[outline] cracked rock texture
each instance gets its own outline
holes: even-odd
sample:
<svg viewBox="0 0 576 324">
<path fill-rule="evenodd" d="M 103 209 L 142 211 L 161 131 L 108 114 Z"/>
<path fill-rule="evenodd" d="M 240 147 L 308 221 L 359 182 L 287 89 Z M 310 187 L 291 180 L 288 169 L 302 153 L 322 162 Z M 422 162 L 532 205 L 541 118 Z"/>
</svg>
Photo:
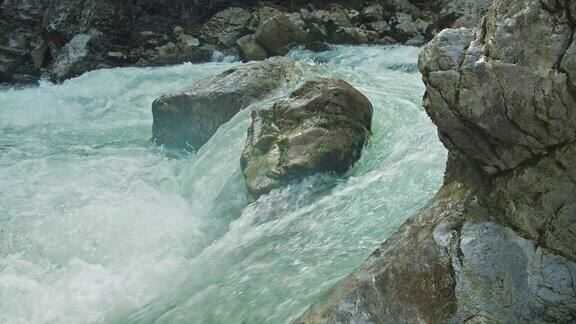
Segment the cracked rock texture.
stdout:
<svg viewBox="0 0 576 324">
<path fill-rule="evenodd" d="M 295 74 L 295 66 L 293 62 L 283 57 L 274 57 L 264 61 L 248 63 L 228 70 L 217 76 L 202 80 L 183 89 L 174 94 L 166 95 L 154 101 L 152 106 L 153 120 L 153 139 L 156 144 L 175 148 L 197 150 L 208 141 L 221 125 L 227 122 L 237 113 L 251 104 L 268 95 Z"/>
<path fill-rule="evenodd" d="M 427 89 L 423 105 L 438 128 L 440 139 L 449 150 L 444 184 L 433 201 L 419 214 L 411 218 L 379 247 L 360 268 L 345 278 L 297 319 L 297 323 L 461 322 L 470 323 L 525 322 L 576 322 L 576 145 L 574 141 L 576 134 L 576 46 L 574 42 L 576 2 L 569 0 L 496 0 L 479 26 L 472 30 L 463 28 L 444 30 L 428 44 L 421 55 L 419 63 Z"/>
</svg>

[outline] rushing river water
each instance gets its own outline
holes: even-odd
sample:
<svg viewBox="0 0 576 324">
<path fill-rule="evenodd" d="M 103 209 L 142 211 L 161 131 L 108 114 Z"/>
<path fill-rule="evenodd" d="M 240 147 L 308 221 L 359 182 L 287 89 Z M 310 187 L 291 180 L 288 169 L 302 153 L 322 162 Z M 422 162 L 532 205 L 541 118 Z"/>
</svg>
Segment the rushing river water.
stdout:
<svg viewBox="0 0 576 324">
<path fill-rule="evenodd" d="M 297 50 L 289 55 L 299 63 L 302 79 L 315 76 L 343 78 L 369 97 L 374 106 L 373 135 L 358 164 L 344 177 L 329 175 L 313 176 L 248 205 L 239 163 L 252 108 L 269 106 L 273 99 L 287 94 L 297 81 L 279 90 L 272 97 L 244 110 L 228 123 L 195 155 L 175 154 L 149 144 L 151 133 L 151 102 L 160 95 L 222 71 L 238 63 L 187 64 L 160 68 L 129 68 L 94 71 L 59 85 L 46 82 L 35 88 L 0 90 L 0 323 L 281 323 L 290 321 L 342 277 L 359 265 L 392 231 L 429 201 L 441 183 L 446 152 L 437 139 L 436 131 L 420 104 L 424 89 L 416 65 L 418 49 L 409 47 L 362 47 L 342 46 L 321 55 Z"/>
</svg>

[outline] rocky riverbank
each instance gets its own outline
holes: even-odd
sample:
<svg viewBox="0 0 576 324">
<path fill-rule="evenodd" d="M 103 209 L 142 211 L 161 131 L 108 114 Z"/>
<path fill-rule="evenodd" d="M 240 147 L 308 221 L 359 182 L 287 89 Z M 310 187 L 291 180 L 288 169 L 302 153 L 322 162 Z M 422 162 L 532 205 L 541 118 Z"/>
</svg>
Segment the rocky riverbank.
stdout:
<svg viewBox="0 0 576 324">
<path fill-rule="evenodd" d="M 129 2 L 114 0 L 77 1 L 65 0 L 7 0 L 0 3 L 0 83 L 20 84 L 34 83 L 43 75 L 60 81 L 94 69 L 123 66 L 153 66 L 175 64 L 185 62 L 203 62 L 212 60 L 215 54 L 235 55 L 247 61 L 285 54 L 290 47 L 300 45 L 313 50 L 325 50 L 328 43 L 363 44 L 393 44 L 398 43 L 418 46 L 423 44 L 443 28 L 474 25 L 491 1 L 458 1 L 452 0 L 432 1 L 410 0 L 354 1 L 275 1 L 254 3 L 250 1 L 197 1 L 161 0 Z"/>
<path fill-rule="evenodd" d="M 425 104 L 427 112 L 438 128 L 441 141 L 450 150 L 444 185 L 430 205 L 408 221 L 379 247 L 357 271 L 345 278 L 295 322 L 302 323 L 460 322 L 471 323 L 528 322 L 573 322 L 576 318 L 576 243 L 576 166 L 575 159 L 576 98 L 575 83 L 576 45 L 574 38 L 576 3 L 572 1 L 496 0 L 478 28 L 445 30 L 427 45 L 420 58 L 420 66 L 427 89 Z"/>
</svg>

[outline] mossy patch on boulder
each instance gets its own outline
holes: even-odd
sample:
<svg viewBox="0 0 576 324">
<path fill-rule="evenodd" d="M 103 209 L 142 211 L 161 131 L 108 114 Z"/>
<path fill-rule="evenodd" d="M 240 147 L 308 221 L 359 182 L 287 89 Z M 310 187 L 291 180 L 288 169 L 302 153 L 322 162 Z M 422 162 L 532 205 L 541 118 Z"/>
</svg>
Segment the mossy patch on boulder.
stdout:
<svg viewBox="0 0 576 324">
<path fill-rule="evenodd" d="M 329 172 L 344 173 L 357 161 L 370 133 L 372 114 L 372 105 L 366 97 L 353 87 L 342 80 L 326 79 L 310 80 L 293 92 L 287 99 L 276 102 L 271 109 L 257 110 L 252 113 L 252 124 L 248 132 L 248 137 L 241 161 L 241 166 L 251 198 L 256 198 L 293 180 L 320 172 Z"/>
</svg>

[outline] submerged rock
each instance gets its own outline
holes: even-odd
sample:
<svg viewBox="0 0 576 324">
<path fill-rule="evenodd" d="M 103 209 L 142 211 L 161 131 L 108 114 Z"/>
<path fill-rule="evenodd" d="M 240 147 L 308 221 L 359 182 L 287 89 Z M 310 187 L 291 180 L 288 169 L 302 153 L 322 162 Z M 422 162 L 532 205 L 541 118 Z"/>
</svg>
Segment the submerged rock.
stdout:
<svg viewBox="0 0 576 324">
<path fill-rule="evenodd" d="M 156 144 L 179 148 L 196 150 L 206 143 L 222 124 L 228 121 L 238 112 L 277 88 L 295 73 L 295 66 L 290 60 L 278 57 L 259 62 L 249 63 L 228 70 L 217 76 L 200 81 L 187 87 L 172 95 L 166 95 L 154 101 L 152 106 L 153 120 L 153 139 Z"/>
<path fill-rule="evenodd" d="M 55 60 L 52 71 L 54 76 L 57 80 L 62 80 L 75 77 L 88 71 L 95 69 L 104 64 L 104 60 L 111 46 L 107 38 L 100 31 L 92 31 L 88 33 L 76 35 L 71 41 L 64 46 Z"/>
<path fill-rule="evenodd" d="M 572 0 L 545 1 L 535 0 L 496 0 L 479 28 L 445 30 L 426 46 L 419 63 L 427 89 L 424 102 L 427 112 L 438 128 L 441 141 L 450 150 L 444 185 L 432 203 L 416 216 L 410 219 L 378 248 L 360 268 L 340 282 L 298 319 L 296 323 L 478 322 L 485 323 L 546 322 L 574 322 L 576 318 L 576 293 L 574 289 L 576 260 L 576 106 L 573 78 L 574 54 L 574 22 L 571 12 L 576 6 Z"/>
<path fill-rule="evenodd" d="M 342 173 L 348 170 L 358 159 L 370 133 L 372 114 L 372 106 L 368 99 L 349 84 L 341 80 L 320 79 L 307 82 L 292 93 L 288 99 L 279 101 L 270 109 L 253 111 L 252 122 L 241 161 L 241 165 L 250 197 L 255 198 L 289 182 L 319 172 L 333 172 Z"/>
</svg>

